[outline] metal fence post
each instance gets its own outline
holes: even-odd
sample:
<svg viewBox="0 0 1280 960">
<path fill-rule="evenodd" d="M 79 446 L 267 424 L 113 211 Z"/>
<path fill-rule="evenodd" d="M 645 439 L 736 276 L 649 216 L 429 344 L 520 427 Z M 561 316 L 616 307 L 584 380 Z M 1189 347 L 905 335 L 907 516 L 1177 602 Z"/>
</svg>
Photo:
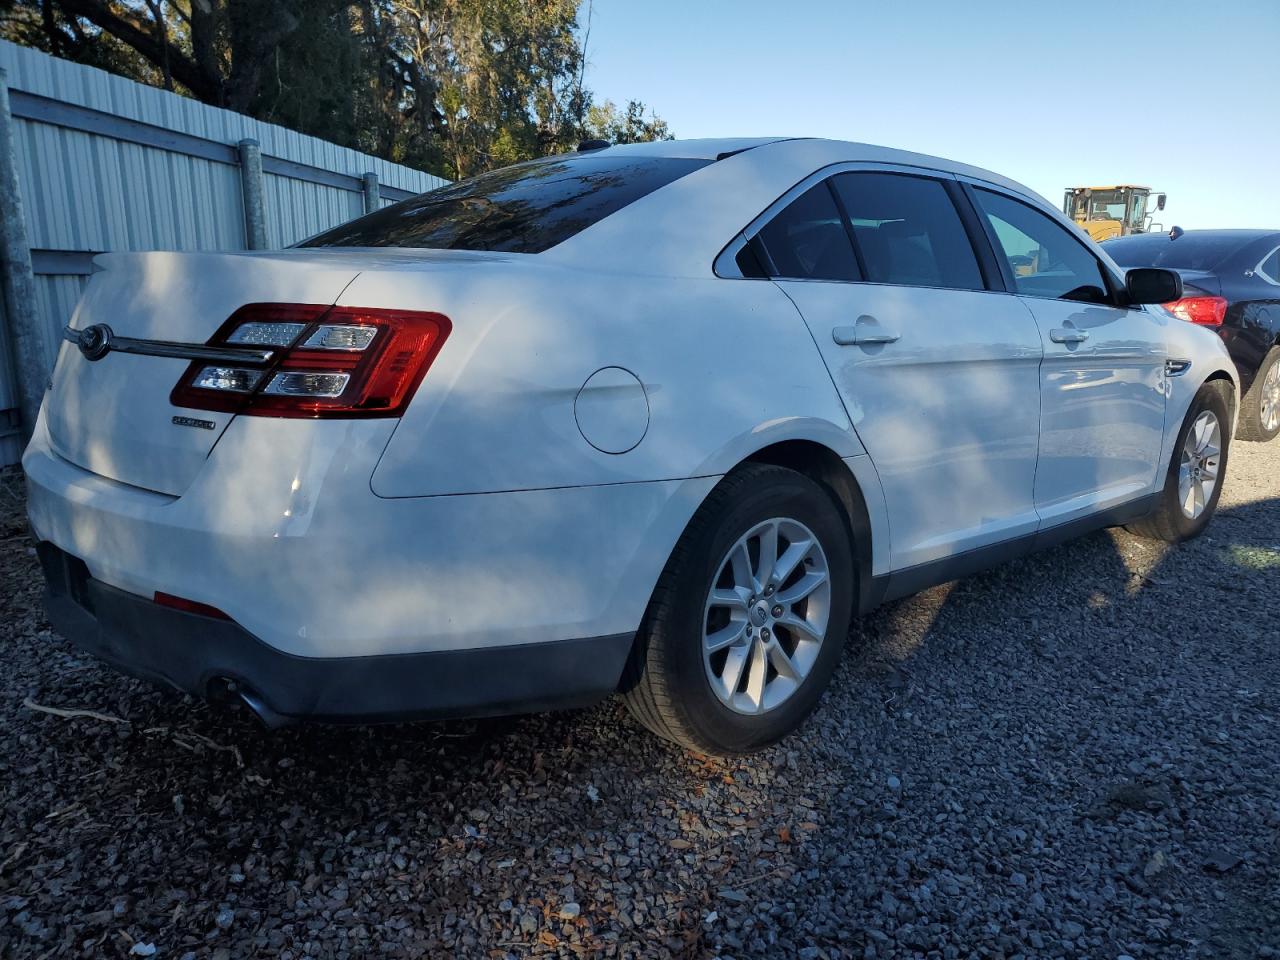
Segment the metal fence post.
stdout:
<svg viewBox="0 0 1280 960">
<path fill-rule="evenodd" d="M 23 443 L 29 439 L 34 429 L 50 368 L 44 352 L 44 341 L 39 326 L 34 279 L 19 182 L 14 133 L 6 71 L 0 67 L 0 279 L 18 389 Z"/>
<path fill-rule="evenodd" d="M 380 189 L 377 174 L 370 172 L 365 172 L 362 177 L 363 185 L 364 213 L 368 214 L 380 209 Z"/>
<path fill-rule="evenodd" d="M 259 141 L 252 139 L 243 139 L 238 143 L 245 219 L 247 248 L 253 250 L 267 248 L 264 194 L 264 179 Z"/>
</svg>

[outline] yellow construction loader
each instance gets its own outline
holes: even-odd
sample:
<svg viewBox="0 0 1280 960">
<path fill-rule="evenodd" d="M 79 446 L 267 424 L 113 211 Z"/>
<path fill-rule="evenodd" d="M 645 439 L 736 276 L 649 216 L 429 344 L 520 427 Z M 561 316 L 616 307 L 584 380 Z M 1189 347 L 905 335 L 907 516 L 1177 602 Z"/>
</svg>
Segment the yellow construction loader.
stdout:
<svg viewBox="0 0 1280 960">
<path fill-rule="evenodd" d="M 1152 194 L 1151 189 L 1145 186 L 1122 185 L 1118 186 L 1075 187 L 1066 189 L 1063 211 L 1097 242 L 1121 236 L 1152 231 L 1152 213 L 1147 210 Z M 1166 193 L 1154 194 L 1156 212 L 1165 209 Z M 1163 225 L 1156 225 L 1158 230 L 1163 230 Z"/>
</svg>

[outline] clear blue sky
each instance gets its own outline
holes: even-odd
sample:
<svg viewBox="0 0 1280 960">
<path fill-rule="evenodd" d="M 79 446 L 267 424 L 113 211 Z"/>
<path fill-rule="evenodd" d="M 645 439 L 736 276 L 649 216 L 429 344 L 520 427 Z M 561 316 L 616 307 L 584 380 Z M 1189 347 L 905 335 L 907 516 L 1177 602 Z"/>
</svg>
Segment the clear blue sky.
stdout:
<svg viewBox="0 0 1280 960">
<path fill-rule="evenodd" d="M 1169 194 L 1162 220 L 1166 227 L 1280 227 L 1280 0 L 1079 0 L 1056 3 L 925 0 L 842 2 L 835 0 L 594 0 L 587 81 L 600 99 L 642 99 L 668 122 L 676 137 L 777 135 L 830 137 L 906 148 L 982 166 L 1019 180 L 1059 205 L 1066 186 L 1139 183 Z"/>
</svg>

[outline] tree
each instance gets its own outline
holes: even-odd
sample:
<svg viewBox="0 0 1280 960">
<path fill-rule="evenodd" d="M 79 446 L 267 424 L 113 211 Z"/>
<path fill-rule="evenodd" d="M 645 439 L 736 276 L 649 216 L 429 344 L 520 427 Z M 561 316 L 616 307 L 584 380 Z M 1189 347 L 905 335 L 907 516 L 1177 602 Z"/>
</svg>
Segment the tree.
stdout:
<svg viewBox="0 0 1280 960">
<path fill-rule="evenodd" d="M 586 126 L 589 137 L 607 140 L 617 144 L 673 139 L 666 123 L 650 111 L 647 120 L 645 116 L 647 108 L 641 101 L 630 100 L 625 111 L 621 113 L 611 100 L 605 100 L 602 104 L 590 106 L 587 113 Z"/>
<path fill-rule="evenodd" d="M 670 137 L 665 123 L 632 100 L 622 114 L 610 101 L 596 106 L 584 84 L 585 58 L 577 19 L 581 0 L 0 0 L 0 36 L 148 83 L 399 162 L 459 178 L 516 161 L 572 148 L 580 138 L 603 137 L 619 142 Z"/>
</svg>

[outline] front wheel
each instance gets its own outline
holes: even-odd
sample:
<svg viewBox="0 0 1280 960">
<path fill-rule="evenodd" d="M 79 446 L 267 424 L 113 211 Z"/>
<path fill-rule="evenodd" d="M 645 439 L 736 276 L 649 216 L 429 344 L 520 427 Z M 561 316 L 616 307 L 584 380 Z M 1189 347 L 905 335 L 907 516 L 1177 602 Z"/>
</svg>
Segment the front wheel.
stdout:
<svg viewBox="0 0 1280 960">
<path fill-rule="evenodd" d="M 1130 531 L 1141 536 L 1173 542 L 1180 542 L 1199 536 L 1208 525 L 1217 506 L 1226 472 L 1230 436 L 1232 391 L 1228 382 L 1217 380 L 1204 384 L 1197 393 L 1180 430 L 1157 507 L 1150 515 L 1129 525 Z"/>
<path fill-rule="evenodd" d="M 768 746 L 793 730 L 811 713 L 834 671 L 851 621 L 855 577 L 851 543 L 843 518 L 831 493 L 800 473 L 772 465 L 748 464 L 726 476 L 700 507 L 676 547 L 654 593 L 623 681 L 623 698 L 634 717 L 658 735 L 706 755 L 740 755 Z"/>
</svg>

